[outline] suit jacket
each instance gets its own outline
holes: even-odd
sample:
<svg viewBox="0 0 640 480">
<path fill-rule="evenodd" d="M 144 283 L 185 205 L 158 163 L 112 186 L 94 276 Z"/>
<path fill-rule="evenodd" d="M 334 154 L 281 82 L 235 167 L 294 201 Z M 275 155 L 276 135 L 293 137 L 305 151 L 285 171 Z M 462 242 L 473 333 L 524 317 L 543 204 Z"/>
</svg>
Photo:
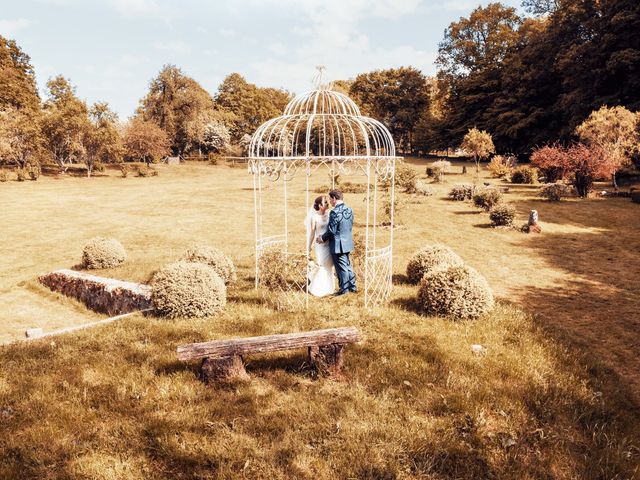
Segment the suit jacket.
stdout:
<svg viewBox="0 0 640 480">
<path fill-rule="evenodd" d="M 354 218 L 352 209 L 345 204 L 342 203 L 337 205 L 330 213 L 327 230 L 322 236 L 323 241 L 329 241 L 330 251 L 335 254 L 352 252 L 354 248 L 352 233 L 353 220 Z"/>
</svg>

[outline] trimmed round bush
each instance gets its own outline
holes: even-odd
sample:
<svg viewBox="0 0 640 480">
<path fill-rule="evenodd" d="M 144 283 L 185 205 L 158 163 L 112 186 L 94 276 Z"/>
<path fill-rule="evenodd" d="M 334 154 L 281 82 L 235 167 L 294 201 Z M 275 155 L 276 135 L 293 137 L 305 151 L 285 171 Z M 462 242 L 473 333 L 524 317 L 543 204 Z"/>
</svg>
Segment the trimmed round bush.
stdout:
<svg viewBox="0 0 640 480">
<path fill-rule="evenodd" d="M 488 211 L 495 206 L 501 202 L 502 198 L 501 193 L 497 190 L 493 188 L 486 188 L 477 193 L 473 197 L 473 202 L 476 207 L 481 208 L 486 211 Z"/>
<path fill-rule="evenodd" d="M 452 266 L 460 266 L 464 264 L 462 259 L 446 245 L 436 244 L 427 246 L 416 252 L 414 254 L 408 263 L 406 272 L 409 282 L 415 284 L 419 283 L 426 274 L 436 271 L 448 268 Z"/>
<path fill-rule="evenodd" d="M 522 166 L 512 171 L 511 176 L 511 183 L 518 184 L 536 184 L 538 177 L 538 172 L 536 168 Z"/>
<path fill-rule="evenodd" d="M 426 182 L 422 180 L 418 179 L 417 181 L 416 179 L 415 190 L 415 194 L 425 196 L 431 196 L 435 193 L 433 187 Z"/>
<path fill-rule="evenodd" d="M 499 204 L 494 207 L 490 210 L 489 215 L 491 222 L 492 226 L 512 226 L 516 215 L 516 211 L 514 207 L 510 205 L 506 204 Z"/>
<path fill-rule="evenodd" d="M 540 190 L 539 195 L 551 201 L 560 201 L 564 197 L 570 196 L 570 189 L 565 185 L 561 183 L 551 183 L 543 186 Z"/>
<path fill-rule="evenodd" d="M 201 263 L 195 263 L 180 261 L 165 266 L 155 273 L 151 283 L 152 291 L 151 299 L 157 314 L 171 318 L 183 317 L 190 318 L 211 316 L 222 310 L 226 304 L 226 288 L 225 283 L 212 267 Z"/>
<path fill-rule="evenodd" d="M 126 251 L 120 242 L 114 239 L 98 237 L 89 241 L 84 248 L 82 256 L 82 262 L 83 266 L 89 269 L 94 269 L 113 268 L 123 263 L 127 257 Z"/>
<path fill-rule="evenodd" d="M 423 312 L 430 315 L 449 316 L 456 319 L 477 318 L 491 311 L 494 305 L 493 293 L 485 278 L 474 269 L 468 266 L 454 266 L 447 269 L 435 271 L 424 276 L 419 285 L 418 294 L 418 303 Z"/>
<path fill-rule="evenodd" d="M 213 268 L 226 284 L 237 281 L 237 270 L 232 260 L 223 252 L 217 248 L 205 245 L 197 245 L 188 249 L 181 259 L 188 262 L 203 263 Z"/>
<path fill-rule="evenodd" d="M 451 189 L 447 197 L 452 200 L 459 201 L 470 200 L 475 192 L 475 186 L 472 184 L 455 184 Z"/>
</svg>

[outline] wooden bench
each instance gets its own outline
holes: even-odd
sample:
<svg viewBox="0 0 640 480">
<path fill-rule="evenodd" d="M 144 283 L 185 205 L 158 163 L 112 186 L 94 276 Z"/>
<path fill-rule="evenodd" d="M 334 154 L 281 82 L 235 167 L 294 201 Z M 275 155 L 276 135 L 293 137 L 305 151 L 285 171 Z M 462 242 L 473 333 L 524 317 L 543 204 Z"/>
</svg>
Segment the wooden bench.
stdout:
<svg viewBox="0 0 640 480">
<path fill-rule="evenodd" d="M 343 363 L 343 349 L 346 344 L 360 342 L 360 336 L 358 330 L 354 327 L 344 327 L 330 329 L 286 334 L 282 334 L 213 341 L 183 345 L 177 348 L 177 356 L 179 361 L 187 361 L 203 358 L 201 369 L 201 379 L 207 383 L 237 379 L 248 379 L 242 357 L 247 354 L 262 353 L 304 348 L 308 348 L 308 356 L 310 365 L 314 368 L 327 368 L 330 373 L 339 373 Z"/>
</svg>

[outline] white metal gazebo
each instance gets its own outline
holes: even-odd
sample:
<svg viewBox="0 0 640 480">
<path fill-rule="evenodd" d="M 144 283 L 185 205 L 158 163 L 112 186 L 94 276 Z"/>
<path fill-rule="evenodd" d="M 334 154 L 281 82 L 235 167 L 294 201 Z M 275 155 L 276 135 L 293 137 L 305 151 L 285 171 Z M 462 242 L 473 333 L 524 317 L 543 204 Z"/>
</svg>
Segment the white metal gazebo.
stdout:
<svg viewBox="0 0 640 480">
<path fill-rule="evenodd" d="M 255 288 L 261 287 L 260 258 L 266 251 L 275 249 L 290 257 L 294 256 L 300 259 L 298 272 L 280 289 L 291 305 L 297 303 L 306 308 L 309 302 L 307 279 L 310 269 L 308 248 L 303 245 L 290 245 L 290 227 L 299 228 L 301 224 L 290 220 L 290 184 L 295 177 L 304 175 L 305 214 L 310 208 L 310 180 L 321 168 L 331 173 L 332 189 L 335 175 L 344 177 L 361 176 L 366 180 L 366 194 L 363 199 L 366 204 L 365 221 L 354 224 L 354 233 L 364 226 L 364 264 L 360 270 L 359 286 L 364 290 L 365 307 L 386 303 L 392 290 L 393 213 L 395 198 L 395 164 L 397 160 L 393 138 L 387 128 L 377 120 L 362 115 L 357 105 L 346 95 L 334 90 L 331 84 L 322 84 L 322 67 L 319 67 L 314 90 L 293 99 L 287 106 L 283 115 L 267 121 L 258 128 L 252 137 L 249 148 L 249 171 L 253 176 L 255 219 Z M 282 187 L 281 221 L 264 222 L 265 210 L 263 199 L 266 191 L 272 192 Z M 387 196 L 386 202 L 390 209 L 390 225 L 384 225 L 384 235 L 380 231 L 377 211 L 381 195 Z"/>
</svg>

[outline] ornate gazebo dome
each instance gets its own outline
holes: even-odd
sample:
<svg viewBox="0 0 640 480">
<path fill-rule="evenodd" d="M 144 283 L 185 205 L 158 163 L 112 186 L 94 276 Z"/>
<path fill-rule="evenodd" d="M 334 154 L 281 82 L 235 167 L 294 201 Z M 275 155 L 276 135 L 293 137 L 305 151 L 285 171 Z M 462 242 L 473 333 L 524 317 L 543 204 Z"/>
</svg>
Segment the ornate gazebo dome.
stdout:
<svg viewBox="0 0 640 480">
<path fill-rule="evenodd" d="M 391 134 L 383 124 L 376 120 L 362 115 L 357 105 L 348 96 L 333 90 L 331 85 L 319 85 L 316 89 L 295 98 L 287 105 L 283 115 L 272 119 L 261 125 L 254 134 L 250 144 L 249 157 L 258 158 L 284 158 L 299 159 L 315 157 L 339 159 L 349 157 L 395 157 L 395 145 Z"/>
</svg>

